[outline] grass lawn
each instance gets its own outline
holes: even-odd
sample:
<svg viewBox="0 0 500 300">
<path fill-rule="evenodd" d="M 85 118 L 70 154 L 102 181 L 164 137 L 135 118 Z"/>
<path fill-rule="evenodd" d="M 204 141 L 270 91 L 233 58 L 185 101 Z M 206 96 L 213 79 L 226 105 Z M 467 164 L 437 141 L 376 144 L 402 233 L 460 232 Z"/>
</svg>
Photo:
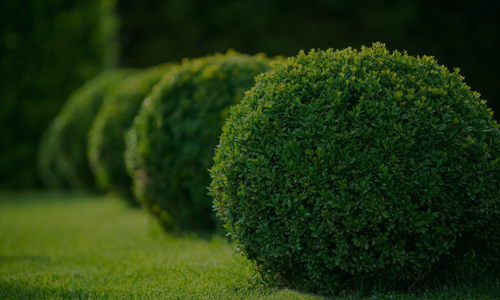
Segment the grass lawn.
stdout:
<svg viewBox="0 0 500 300">
<path fill-rule="evenodd" d="M 0 299 L 322 299 L 316 296 L 302 294 L 291 290 L 273 289 L 263 286 L 254 272 L 251 264 L 243 258 L 232 254 L 234 245 L 221 238 L 206 240 L 194 236 L 181 238 L 163 234 L 158 226 L 142 211 L 130 209 L 117 199 L 85 194 L 45 193 L 26 193 L 0 193 Z M 489 274 L 480 281 L 469 280 L 459 285 L 420 295 L 396 293 L 373 295 L 368 299 L 500 299 L 500 276 Z M 363 299 L 356 295 L 346 295 L 338 299 Z"/>
</svg>

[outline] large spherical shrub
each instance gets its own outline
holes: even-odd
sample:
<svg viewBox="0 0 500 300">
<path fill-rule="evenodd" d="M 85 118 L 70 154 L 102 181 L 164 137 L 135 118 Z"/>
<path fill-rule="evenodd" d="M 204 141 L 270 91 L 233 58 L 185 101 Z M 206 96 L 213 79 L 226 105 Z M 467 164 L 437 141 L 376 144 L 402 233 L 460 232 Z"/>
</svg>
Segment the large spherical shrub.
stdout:
<svg viewBox="0 0 500 300">
<path fill-rule="evenodd" d="M 94 189 L 95 181 L 90 170 L 86 157 L 87 133 L 94 118 L 107 93 L 111 93 L 117 84 L 131 74 L 132 70 L 116 70 L 104 72 L 89 81 L 72 93 L 56 118 L 48 129 L 40 146 L 39 161 L 39 170 L 42 179 L 46 179 L 45 184 L 49 187 L 61 188 L 67 184 L 70 188 L 84 189 Z"/>
<path fill-rule="evenodd" d="M 153 67 L 130 76 L 119 83 L 114 92 L 107 96 L 97 114 L 93 122 L 88 135 L 88 160 L 96 180 L 97 187 L 102 190 L 111 191 L 119 195 L 133 205 L 139 204 L 132 195 L 131 187 L 133 183 L 126 170 L 123 154 L 125 150 L 124 135 L 125 131 L 129 129 L 137 113 L 141 103 L 146 97 L 152 88 L 170 68 L 172 64 L 160 65 L 162 66 Z"/>
<path fill-rule="evenodd" d="M 500 258 L 499 229 L 500 136 L 498 127 L 484 101 L 463 82 L 457 70 L 452 74 L 431 57 L 414 57 L 398 52 L 389 53 L 382 43 L 358 51 L 349 48 L 341 51 L 312 51 L 273 65 L 273 71 L 260 75 L 255 86 L 245 96 L 241 103 L 233 108 L 223 130 L 210 173 L 213 180 L 210 188 L 218 214 L 225 223 L 225 227 L 237 242 L 239 251 L 256 263 L 264 280 L 318 293 L 334 293 L 342 288 L 358 285 L 385 287 L 393 285 L 404 286 L 475 259 L 492 260 Z"/>
<path fill-rule="evenodd" d="M 218 141 L 222 126 L 229 113 L 229 107 L 242 99 L 244 92 L 254 84 L 254 77 L 260 73 L 269 69 L 267 58 L 261 55 L 255 56 L 244 55 L 231 51 L 224 55 L 219 54 L 202 58 L 184 61 L 165 76 L 143 103 L 131 129 L 126 138 L 126 160 L 127 168 L 133 179 L 135 194 L 146 208 L 157 217 L 166 230 L 208 231 L 213 230 L 216 225 L 211 199 L 207 194 L 207 186 L 211 183 L 207 170 L 212 165 L 213 149 Z"/>
</svg>

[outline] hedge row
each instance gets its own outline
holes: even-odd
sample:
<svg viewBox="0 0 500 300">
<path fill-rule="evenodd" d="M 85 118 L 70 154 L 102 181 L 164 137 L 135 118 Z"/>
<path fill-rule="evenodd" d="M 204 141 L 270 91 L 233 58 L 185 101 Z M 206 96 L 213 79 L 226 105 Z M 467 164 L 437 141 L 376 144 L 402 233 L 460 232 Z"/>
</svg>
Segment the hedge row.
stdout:
<svg viewBox="0 0 500 300">
<path fill-rule="evenodd" d="M 160 220 L 167 230 L 214 230 L 216 221 L 206 189 L 211 181 L 206 171 L 211 165 L 213 151 L 230 106 L 240 102 L 245 91 L 253 85 L 255 76 L 269 69 L 269 60 L 263 55 L 251 56 L 229 51 L 226 55 L 219 54 L 191 60 L 184 60 L 180 65 L 167 64 L 143 70 L 117 70 L 104 73 L 91 80 L 72 94 L 58 116 L 51 124 L 44 137 L 39 154 L 39 164 L 40 176 L 48 187 L 57 188 L 98 189 L 117 194 L 134 206 L 141 204 Z M 134 127 L 128 135 L 127 162 L 130 176 L 125 167 L 124 155 L 125 149 L 124 134 L 131 126 L 135 116 Z M 153 154 L 160 156 L 150 159 Z M 132 194 L 132 185 L 136 188 Z"/>
<path fill-rule="evenodd" d="M 39 156 L 39 165 L 40 177 L 46 186 L 52 188 L 62 188 L 67 186 L 77 189 L 95 189 L 95 183 L 86 157 L 87 141 L 87 133 L 106 95 L 113 93 L 118 83 L 133 72 L 129 70 L 119 70 L 117 71 L 108 71 L 99 75 L 86 83 L 70 96 L 57 117 L 53 121 L 45 135 L 40 147 Z"/>
<path fill-rule="evenodd" d="M 320 294 L 334 295 L 343 290 L 363 285 L 368 289 L 385 290 L 395 285 L 408 289 L 421 282 L 480 263 L 491 263 L 500 261 L 500 131 L 484 101 L 464 83 L 457 68 L 453 73 L 429 56 L 415 57 L 397 51 L 389 52 L 383 44 L 377 43 L 370 48 L 300 52 L 298 56 L 271 63 L 265 55 L 248 56 L 232 51 L 139 71 L 121 70 L 103 74 L 86 84 L 72 95 L 46 135 L 40 158 L 41 171 L 49 184 L 91 189 L 96 181 L 99 188 L 120 194 L 132 204 L 140 204 L 170 232 L 217 232 L 222 224 L 237 244 L 237 251 L 254 262 L 264 282 Z"/>
<path fill-rule="evenodd" d="M 148 94 L 152 87 L 159 82 L 162 77 L 174 64 L 167 64 L 138 72 L 121 81 L 116 87 L 116 91 L 110 94 L 104 99 L 101 107 L 94 119 L 88 135 L 88 148 L 87 153 L 89 162 L 94 175 L 99 189 L 107 191 L 112 191 L 128 201 L 131 205 L 137 205 L 138 203 L 132 193 L 131 187 L 132 183 L 130 178 L 126 171 L 123 156 L 125 150 L 124 133 L 130 126 L 142 102 Z"/>
</svg>

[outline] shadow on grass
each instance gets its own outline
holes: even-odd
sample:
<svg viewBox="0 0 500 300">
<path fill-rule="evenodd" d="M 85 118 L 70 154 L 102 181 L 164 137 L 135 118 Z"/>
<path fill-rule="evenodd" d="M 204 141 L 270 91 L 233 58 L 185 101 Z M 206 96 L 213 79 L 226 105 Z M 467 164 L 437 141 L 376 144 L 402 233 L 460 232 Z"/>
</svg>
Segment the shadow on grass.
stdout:
<svg viewBox="0 0 500 300">
<path fill-rule="evenodd" d="M 0 255 L 0 267 L 4 264 L 11 263 L 26 262 L 33 263 L 47 263 L 51 262 L 50 258 L 48 256 L 28 255 L 20 256 Z"/>
<path fill-rule="evenodd" d="M 91 299 L 93 295 L 87 291 L 85 291 L 82 289 L 71 289 L 67 290 L 55 288 L 41 287 L 28 287 L 23 286 L 11 285 L 4 283 L 0 283 L 0 299 Z"/>
</svg>

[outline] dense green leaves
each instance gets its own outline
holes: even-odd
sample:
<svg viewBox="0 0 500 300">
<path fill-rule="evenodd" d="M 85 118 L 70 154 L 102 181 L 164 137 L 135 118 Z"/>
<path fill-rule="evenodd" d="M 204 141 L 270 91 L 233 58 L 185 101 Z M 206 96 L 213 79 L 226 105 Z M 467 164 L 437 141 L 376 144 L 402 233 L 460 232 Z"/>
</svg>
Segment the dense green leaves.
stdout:
<svg viewBox="0 0 500 300">
<path fill-rule="evenodd" d="M 156 67 L 153 67 L 130 76 L 118 84 L 115 92 L 108 95 L 104 100 L 93 122 L 88 135 L 88 160 L 96 180 L 96 184 L 100 189 L 111 191 L 119 195 L 133 205 L 138 204 L 132 195 L 131 186 L 131 180 L 125 168 L 125 164 L 123 154 L 125 150 L 124 135 L 125 131 L 132 125 L 133 119 L 136 115 L 141 104 L 152 88 L 170 68 L 173 64 L 167 64 Z"/>
<path fill-rule="evenodd" d="M 231 109 L 231 116 L 225 124 L 210 173 L 213 180 L 210 189 L 219 216 L 224 220 L 226 229 L 238 243 L 238 251 L 256 262 L 264 280 L 318 293 L 334 293 L 345 287 L 363 284 L 373 287 L 410 286 L 415 282 L 478 259 L 489 261 L 500 259 L 500 197 L 499 193 L 500 167 L 500 144 L 498 127 L 484 101 L 464 83 L 457 70 L 451 73 L 431 57 L 414 57 L 398 52 L 389 53 L 383 44 L 376 43 L 370 48 L 320 51 L 302 52 L 296 57 L 272 65 L 273 71 L 260 75 L 255 86 L 245 96 L 241 103 Z"/>
<path fill-rule="evenodd" d="M 206 187 L 211 183 L 207 170 L 210 166 L 214 148 L 217 143 L 224 122 L 229 113 L 229 106 L 237 103 L 242 99 L 244 92 L 255 83 L 254 77 L 260 73 L 269 69 L 267 58 L 263 55 L 249 56 L 231 51 L 224 55 L 218 54 L 202 58 L 184 61 L 165 76 L 143 103 L 131 129 L 126 138 L 126 164 L 134 183 L 135 194 L 146 208 L 159 219 L 163 226 L 169 230 L 213 230 L 215 226 L 215 214 L 213 213 L 211 198 L 207 196 Z"/>
<path fill-rule="evenodd" d="M 41 144 L 38 163 L 40 175 L 46 186 L 54 188 L 59 188 L 68 186 L 79 189 L 93 189 L 96 185 L 86 157 L 87 141 L 87 134 L 94 119 L 104 99 L 108 93 L 113 93 L 117 84 L 133 72 L 129 70 L 116 70 L 102 73 L 86 83 L 70 96 L 57 117 L 53 121 L 45 134 Z"/>
</svg>

